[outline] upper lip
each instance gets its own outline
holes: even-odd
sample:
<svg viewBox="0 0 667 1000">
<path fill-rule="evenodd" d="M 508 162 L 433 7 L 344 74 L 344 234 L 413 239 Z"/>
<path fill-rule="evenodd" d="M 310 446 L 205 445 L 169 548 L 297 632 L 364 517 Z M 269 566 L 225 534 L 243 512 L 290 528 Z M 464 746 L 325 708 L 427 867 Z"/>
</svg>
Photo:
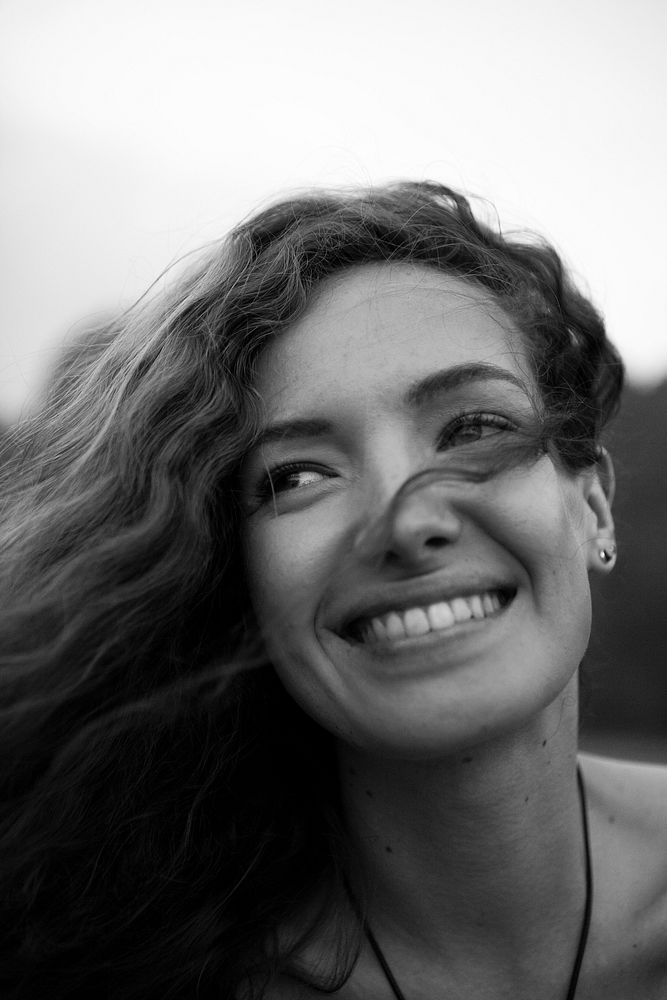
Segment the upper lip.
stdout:
<svg viewBox="0 0 667 1000">
<path fill-rule="evenodd" d="M 479 574 L 478 576 L 454 577 L 438 581 L 433 579 L 386 585 L 373 591 L 365 587 L 363 596 L 358 603 L 353 600 L 346 600 L 346 609 L 336 616 L 340 624 L 334 629 L 340 634 L 348 633 L 353 625 L 363 620 L 381 616 L 393 611 L 400 612 L 416 607 L 426 607 L 444 601 L 449 601 L 457 597 L 466 597 L 491 591 L 499 591 L 512 592 L 516 591 L 516 584 L 506 578 Z"/>
</svg>

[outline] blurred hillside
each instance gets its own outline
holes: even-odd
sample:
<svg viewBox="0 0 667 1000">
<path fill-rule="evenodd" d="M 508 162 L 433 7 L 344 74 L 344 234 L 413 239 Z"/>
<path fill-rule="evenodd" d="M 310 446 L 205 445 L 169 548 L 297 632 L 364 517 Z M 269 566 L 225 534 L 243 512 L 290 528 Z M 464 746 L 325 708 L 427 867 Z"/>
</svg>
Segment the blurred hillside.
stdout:
<svg viewBox="0 0 667 1000">
<path fill-rule="evenodd" d="M 641 737 L 651 745 L 647 756 L 657 757 L 653 746 L 661 746 L 660 755 L 667 762 L 667 523 L 667 381 L 651 393 L 627 389 L 623 406 L 606 439 L 617 472 L 617 492 L 614 506 L 619 550 L 618 562 L 611 576 L 593 575 L 593 632 L 586 660 L 582 717 L 583 734 L 595 745 L 596 734 Z"/>
</svg>

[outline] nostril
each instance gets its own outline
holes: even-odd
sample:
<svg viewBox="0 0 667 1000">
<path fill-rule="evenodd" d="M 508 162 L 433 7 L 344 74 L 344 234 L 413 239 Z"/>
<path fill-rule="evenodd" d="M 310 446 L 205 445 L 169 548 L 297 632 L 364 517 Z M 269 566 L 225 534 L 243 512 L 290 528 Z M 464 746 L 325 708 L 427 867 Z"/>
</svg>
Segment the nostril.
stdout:
<svg viewBox="0 0 667 1000">
<path fill-rule="evenodd" d="M 424 561 L 434 557 L 460 537 L 462 522 L 458 511 L 454 508 L 439 482 L 432 482 L 430 470 L 427 478 L 422 472 L 406 482 L 389 502 L 381 514 L 359 530 L 354 540 L 354 551 L 357 558 L 392 562 L 397 560 L 420 564 Z"/>
<path fill-rule="evenodd" d="M 424 540 L 423 544 L 428 548 L 435 550 L 446 547 L 451 541 L 447 539 L 442 537 L 432 536 Z"/>
<path fill-rule="evenodd" d="M 417 531 L 394 531 L 385 549 L 384 560 L 390 563 L 403 563 L 422 566 L 438 563 L 444 556 L 458 536 L 456 533 L 442 534 L 431 531 L 423 532 Z"/>
</svg>

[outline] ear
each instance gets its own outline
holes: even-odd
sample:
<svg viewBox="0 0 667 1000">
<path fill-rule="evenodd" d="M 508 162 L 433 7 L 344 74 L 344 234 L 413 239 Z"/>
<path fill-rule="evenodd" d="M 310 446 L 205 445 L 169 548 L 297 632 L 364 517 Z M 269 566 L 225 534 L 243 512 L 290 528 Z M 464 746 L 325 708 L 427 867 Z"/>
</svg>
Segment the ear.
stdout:
<svg viewBox="0 0 667 1000">
<path fill-rule="evenodd" d="M 607 573 L 613 568 L 616 558 L 615 528 L 611 509 L 615 488 L 615 477 L 612 461 L 606 449 L 600 447 L 595 465 L 586 474 L 586 501 L 590 515 L 591 532 L 588 542 L 587 563 L 589 571 Z"/>
</svg>

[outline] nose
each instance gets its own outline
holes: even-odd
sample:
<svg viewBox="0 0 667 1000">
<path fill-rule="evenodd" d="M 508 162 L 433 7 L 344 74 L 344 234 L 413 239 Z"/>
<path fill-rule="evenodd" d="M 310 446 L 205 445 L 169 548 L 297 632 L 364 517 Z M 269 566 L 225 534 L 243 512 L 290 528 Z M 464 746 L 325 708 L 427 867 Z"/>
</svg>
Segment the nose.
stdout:
<svg viewBox="0 0 667 1000">
<path fill-rule="evenodd" d="M 355 554 L 364 560 L 403 566 L 413 571 L 425 572 L 441 564 L 446 551 L 460 536 L 462 529 L 462 519 L 452 502 L 450 488 L 442 480 L 428 474 L 414 476 L 402 486 L 379 516 L 361 529 L 355 542 Z"/>
</svg>

